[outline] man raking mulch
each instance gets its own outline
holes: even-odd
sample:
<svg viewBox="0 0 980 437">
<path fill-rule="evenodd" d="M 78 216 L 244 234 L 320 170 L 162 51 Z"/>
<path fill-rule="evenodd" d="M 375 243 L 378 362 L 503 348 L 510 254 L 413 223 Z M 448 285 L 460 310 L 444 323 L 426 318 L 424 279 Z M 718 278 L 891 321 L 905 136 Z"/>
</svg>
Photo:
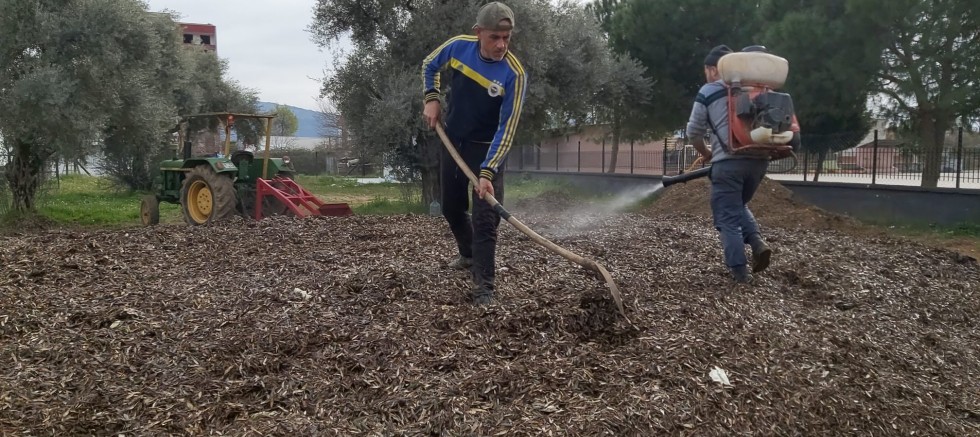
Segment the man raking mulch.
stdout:
<svg viewBox="0 0 980 437">
<path fill-rule="evenodd" d="M 608 271 L 603 266 L 592 260 L 585 258 L 559 246 L 538 234 L 524 224 L 511 214 L 489 193 L 485 193 L 483 197 L 501 217 L 537 243 L 571 261 L 601 275 L 621 315 L 629 322 L 624 308 L 621 294 L 618 287 Z M 436 130 L 446 148 L 473 184 L 478 186 L 478 180 L 471 170 L 466 166 L 464 161 L 450 141 L 441 125 L 437 125 Z"/>
</svg>

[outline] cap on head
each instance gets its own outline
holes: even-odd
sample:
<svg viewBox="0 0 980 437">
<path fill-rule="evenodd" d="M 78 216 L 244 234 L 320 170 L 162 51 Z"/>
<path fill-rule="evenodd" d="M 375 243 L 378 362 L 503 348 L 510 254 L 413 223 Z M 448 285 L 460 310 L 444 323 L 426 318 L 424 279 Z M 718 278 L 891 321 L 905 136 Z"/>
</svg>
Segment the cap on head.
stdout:
<svg viewBox="0 0 980 437">
<path fill-rule="evenodd" d="M 752 45 L 744 47 L 741 51 L 744 52 L 761 52 L 768 53 L 768 49 L 765 46 L 761 45 Z"/>
<path fill-rule="evenodd" d="M 720 45 L 711 49 L 704 61 L 704 65 L 713 67 L 717 65 L 720 58 L 725 55 L 732 53 L 732 50 L 726 45 Z"/>
<path fill-rule="evenodd" d="M 515 25 L 514 13 L 508 6 L 500 2 L 495 1 L 485 5 L 479 10 L 474 28 L 480 28 L 491 31 L 501 31 L 512 30 Z"/>
</svg>

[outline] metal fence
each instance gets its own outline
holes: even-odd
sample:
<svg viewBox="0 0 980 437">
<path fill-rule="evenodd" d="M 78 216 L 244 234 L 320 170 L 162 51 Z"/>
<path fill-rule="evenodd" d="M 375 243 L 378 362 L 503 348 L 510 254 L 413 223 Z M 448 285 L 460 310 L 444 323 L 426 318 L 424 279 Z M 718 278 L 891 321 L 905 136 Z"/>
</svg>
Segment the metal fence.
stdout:
<svg viewBox="0 0 980 437">
<path fill-rule="evenodd" d="M 770 166 L 770 178 L 788 180 L 917 186 L 921 185 L 926 164 L 926 157 L 913 138 L 902 138 L 883 131 L 874 130 L 870 132 L 855 132 L 821 136 L 803 135 L 803 150 L 795 158 L 772 162 Z M 634 141 L 621 143 L 615 153 L 609 140 L 558 139 L 531 146 L 515 146 L 506 164 L 507 170 L 652 175 L 672 175 L 680 173 L 691 167 L 698 155 L 694 148 L 677 138 L 666 138 L 661 141 L 638 143 Z M 963 129 L 947 137 L 942 152 L 937 158 L 939 163 L 938 187 L 980 189 L 980 136 L 964 134 Z M 831 150 L 821 156 L 815 149 Z"/>
</svg>

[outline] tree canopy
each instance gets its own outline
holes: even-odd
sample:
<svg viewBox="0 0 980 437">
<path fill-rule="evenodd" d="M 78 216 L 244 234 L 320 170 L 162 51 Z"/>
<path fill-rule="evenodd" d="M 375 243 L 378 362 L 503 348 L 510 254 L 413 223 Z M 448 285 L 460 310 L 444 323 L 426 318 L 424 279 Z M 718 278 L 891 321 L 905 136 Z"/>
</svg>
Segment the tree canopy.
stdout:
<svg viewBox="0 0 980 437">
<path fill-rule="evenodd" d="M 703 61 L 709 50 L 716 45 L 725 44 L 736 50 L 745 45 L 753 44 L 760 27 L 755 3 L 723 0 L 600 0 L 592 4 L 592 10 L 603 22 L 603 26 L 608 32 L 612 48 L 635 58 L 646 68 L 646 75 L 653 83 L 650 100 L 654 103 L 646 109 L 648 130 L 662 133 L 676 130 L 687 121 L 693 99 L 704 80 Z"/>
<path fill-rule="evenodd" d="M 434 177 L 439 141 L 421 122 L 422 102 L 421 68 L 424 57 L 450 37 L 470 32 L 481 0 L 406 2 L 390 0 L 318 0 L 311 29 L 318 44 L 328 45 L 341 35 L 349 35 L 354 44 L 354 51 L 335 66 L 335 73 L 324 81 L 323 95 L 331 99 L 343 115 L 354 142 L 363 154 L 400 157 L 399 162 L 415 167 L 423 177 Z M 594 17 L 581 6 L 571 2 L 555 4 L 546 0 L 528 0 L 510 3 L 517 18 L 511 49 L 524 65 L 529 77 L 528 91 L 517 138 L 518 144 L 530 144 L 544 135 L 543 129 L 562 129 L 591 119 L 601 85 L 609 81 L 602 75 L 613 61 L 602 31 Z"/>
<path fill-rule="evenodd" d="M 956 0 L 902 0 L 888 5 L 888 10 L 868 12 L 868 16 L 880 27 L 892 29 L 892 37 L 886 42 L 877 76 L 876 91 L 886 96 L 889 105 L 884 112 L 900 125 L 906 125 L 917 137 L 919 148 L 925 157 L 922 186 L 933 187 L 938 185 L 944 142 L 947 131 L 957 123 L 968 124 L 970 119 L 980 115 L 980 4 L 974 1 Z M 870 8 L 869 1 L 856 3 L 865 8 Z"/>
<path fill-rule="evenodd" d="M 212 54 L 188 51 L 181 47 L 177 25 L 170 15 L 147 12 L 145 4 L 136 0 L 63 1 L 43 0 L 0 0 L 0 103 L 6 110 L 0 121 L 0 133 L 13 155 L 5 174 L 11 190 L 14 210 L 31 212 L 35 206 L 34 199 L 49 161 L 55 155 L 75 160 L 99 151 L 105 154 L 105 170 L 122 184 L 135 189 L 149 189 L 158 158 L 162 155 L 178 114 L 211 111 L 253 111 L 257 100 L 253 92 L 225 79 L 226 65 Z"/>
<path fill-rule="evenodd" d="M 818 180 L 826 155 L 831 152 L 843 150 L 856 146 L 865 136 L 870 126 L 868 101 L 879 64 L 878 55 L 884 47 L 888 34 L 851 6 L 854 0 L 829 0 L 802 4 L 793 0 L 767 0 L 760 9 L 760 20 L 771 24 L 762 28 L 758 40 L 764 43 L 775 53 L 790 61 L 790 73 L 785 89 L 792 95 L 803 135 L 803 151 L 817 154 L 817 172 L 814 180 Z"/>
<path fill-rule="evenodd" d="M 30 211 L 34 209 L 34 197 L 41 182 L 42 170 L 47 159 L 56 153 L 74 156 L 91 145 L 116 109 L 125 105 L 130 98 L 128 87 L 145 76 L 144 64 L 155 64 L 154 35 L 148 30 L 146 14 L 138 1 L 107 0 L 98 2 L 21 0 L 0 0 L 0 66 L 0 106 L 5 107 L 5 116 L 0 119 L 0 132 L 11 145 L 14 156 L 5 174 L 12 190 L 13 210 Z"/>
<path fill-rule="evenodd" d="M 295 134 L 299 126 L 299 122 L 297 117 L 293 111 L 288 107 L 284 105 L 275 105 L 274 112 L 277 118 L 273 119 L 271 130 L 271 134 L 277 136 L 291 136 Z"/>
</svg>

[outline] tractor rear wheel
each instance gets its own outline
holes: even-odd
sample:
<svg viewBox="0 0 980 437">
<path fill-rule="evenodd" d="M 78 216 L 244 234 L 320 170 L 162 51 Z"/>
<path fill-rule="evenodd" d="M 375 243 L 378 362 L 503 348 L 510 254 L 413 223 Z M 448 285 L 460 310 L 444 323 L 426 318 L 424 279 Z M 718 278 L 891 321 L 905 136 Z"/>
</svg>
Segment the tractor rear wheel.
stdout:
<svg viewBox="0 0 980 437">
<path fill-rule="evenodd" d="M 140 209 L 141 220 L 143 225 L 148 226 L 159 224 L 159 202 L 156 196 L 151 194 L 142 197 Z"/>
<path fill-rule="evenodd" d="M 189 171 L 182 184 L 180 197 L 183 214 L 186 222 L 192 225 L 201 225 L 229 219 L 236 214 L 236 198 L 232 178 L 218 174 L 208 165 L 201 165 L 193 168 Z"/>
</svg>

